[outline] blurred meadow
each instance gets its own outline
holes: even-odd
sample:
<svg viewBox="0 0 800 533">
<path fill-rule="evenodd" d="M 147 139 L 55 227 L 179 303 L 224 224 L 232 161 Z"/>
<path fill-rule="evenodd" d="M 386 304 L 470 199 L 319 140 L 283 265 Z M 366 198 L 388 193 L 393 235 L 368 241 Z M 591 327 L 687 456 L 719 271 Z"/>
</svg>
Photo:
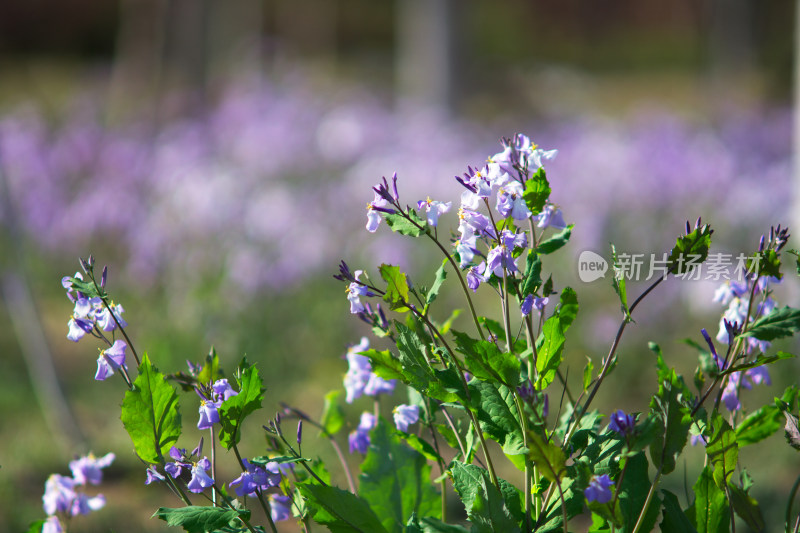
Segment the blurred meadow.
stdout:
<svg viewBox="0 0 800 533">
<path fill-rule="evenodd" d="M 547 168 L 554 199 L 575 228 L 569 246 L 544 266 L 555 274 L 556 288 L 575 287 L 582 307 L 566 350 L 571 380 L 579 381 L 587 356 L 597 361 L 606 354 L 621 316 L 608 278 L 588 284 L 577 279 L 577 257 L 586 249 L 608 257 L 610 241 L 627 253 L 661 254 L 671 248 L 686 219 L 701 217 L 716 229 L 713 252 L 751 252 L 770 226 L 800 220 L 799 181 L 793 170 L 794 1 L 717 0 L 653 3 L 632 1 L 476 0 L 143 0 L 48 2 L 0 2 L 0 294 L 0 407 L 0 499 L 0 531 L 20 531 L 43 514 L 40 498 L 50 472 L 66 474 L 72 457 L 91 451 L 118 455 L 101 487 L 108 507 L 76 521 L 71 531 L 164 531 L 165 524 L 149 517 L 158 506 L 177 503 L 163 487 L 144 487 L 145 473 L 118 418 L 123 389 L 120 381 L 95 382 L 95 341 L 70 342 L 65 336 L 72 307 L 59 283 L 90 253 L 109 268 L 108 292 L 123 306 L 134 342 L 166 373 L 182 370 L 215 348 L 228 370 L 244 355 L 258 364 L 266 384 L 264 424 L 284 401 L 318 417 L 326 391 L 342 387 L 346 349 L 370 330 L 349 313 L 343 285 L 333 279 L 339 261 L 373 272 L 380 262 L 399 264 L 416 283 L 429 283 L 440 260 L 435 249 L 415 248 L 383 226 L 373 236 L 364 229 L 373 184 L 397 171 L 401 198 L 410 205 L 426 197 L 457 202 L 461 190 L 454 178 L 499 150 L 498 139 L 521 132 L 559 155 Z M 660 343 L 668 360 L 690 380 L 697 362 L 694 350 L 675 339 L 700 339 L 700 328 L 716 331 L 723 308 L 711 301 L 717 282 L 672 280 L 647 302 L 621 344 L 620 365 L 596 403 L 599 410 L 645 411 L 655 375 L 647 341 Z M 779 435 L 773 436 L 768 462 L 743 450 L 743 464 L 754 466 L 755 490 L 771 525 L 781 524 L 785 494 L 800 471 L 800 461 Z M 771 386 L 747 392 L 753 398 L 770 398 L 798 379 L 798 361 L 781 361 Z M 790 268 L 776 291 L 778 303 L 797 306 L 800 290 Z M 186 400 L 182 410 L 186 428 L 194 425 L 197 405 Z M 253 424 L 245 455 L 260 450 L 259 427 Z M 462 302 L 455 289 L 443 298 L 442 311 Z M 455 212 L 443 217 L 441 231 L 456 230 Z M 500 312 L 489 292 L 479 294 L 480 304 Z M 331 451 L 310 441 L 308 452 L 330 457 Z M 703 462 L 697 449 L 685 467 L 691 470 Z M 182 440 L 184 447 L 200 437 L 189 430 Z M 638 295 L 644 283 L 629 283 L 629 294 Z M 361 405 L 348 406 L 354 425 Z"/>
</svg>

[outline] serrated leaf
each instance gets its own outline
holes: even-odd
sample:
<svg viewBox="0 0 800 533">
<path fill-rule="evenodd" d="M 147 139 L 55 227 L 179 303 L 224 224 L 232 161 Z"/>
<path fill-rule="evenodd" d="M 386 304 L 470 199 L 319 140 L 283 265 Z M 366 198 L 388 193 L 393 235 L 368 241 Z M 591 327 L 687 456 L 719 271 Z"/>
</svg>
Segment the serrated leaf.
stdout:
<svg viewBox="0 0 800 533">
<path fill-rule="evenodd" d="M 569 241 L 574 224 L 570 224 L 566 228 L 542 242 L 536 247 L 536 252 L 542 255 L 551 254 L 564 246 Z"/>
<path fill-rule="evenodd" d="M 767 276 L 781 279 L 782 275 L 780 271 L 781 263 L 778 253 L 772 249 L 768 249 L 757 253 L 755 256 L 747 260 L 747 272 L 756 272 L 758 276 Z"/>
<path fill-rule="evenodd" d="M 735 427 L 735 431 L 737 443 L 740 447 L 756 443 L 772 435 L 782 427 L 783 423 L 780 410 L 775 405 L 766 405 L 751 413 Z"/>
<path fill-rule="evenodd" d="M 560 297 L 558 311 L 563 332 L 566 333 L 576 317 L 579 309 L 577 294 L 571 287 L 565 287 L 562 291 Z"/>
<path fill-rule="evenodd" d="M 683 400 L 688 399 L 688 389 L 682 379 L 672 370 L 667 370 L 659 349 L 657 353 L 660 380 L 658 393 L 651 398 L 650 406 L 651 412 L 659 422 L 660 428 L 650 446 L 650 453 L 654 466 L 661 469 L 664 474 L 668 474 L 674 470 L 677 456 L 683 449 L 687 443 L 689 430 L 692 421 L 689 407 L 684 404 Z"/>
<path fill-rule="evenodd" d="M 525 184 L 525 189 L 523 193 L 523 198 L 528 208 L 534 216 L 540 213 L 549 198 L 551 192 L 551 188 L 547 180 L 544 168 L 540 167 Z"/>
<path fill-rule="evenodd" d="M 441 370 L 431 368 L 423 353 L 423 347 L 417 334 L 409 328 L 398 322 L 395 322 L 397 333 L 397 346 L 399 353 L 398 358 L 402 367 L 401 380 L 416 389 L 421 393 L 444 402 L 456 402 L 461 399 L 464 391 L 461 378 L 456 370 L 452 368 Z"/>
<path fill-rule="evenodd" d="M 681 509 L 677 496 L 669 491 L 662 489 L 662 495 L 663 509 L 662 520 L 660 524 L 661 533 L 697 533 L 696 529 L 685 513 Z"/>
<path fill-rule="evenodd" d="M 529 295 L 535 293 L 542 284 L 541 274 L 542 264 L 537 254 L 534 250 L 530 250 L 526 258 L 526 267 L 521 290 L 521 294 L 523 299 Z"/>
<path fill-rule="evenodd" d="M 514 486 L 504 480 L 499 479 L 500 491 L 491 482 L 488 471 L 477 466 L 454 461 L 450 467 L 449 473 L 453 482 L 453 486 L 460 497 L 467 513 L 468 518 L 473 525 L 472 532 L 477 533 L 512 533 L 520 531 L 519 525 L 524 516 L 522 510 L 520 493 Z"/>
<path fill-rule="evenodd" d="M 151 464 L 160 464 L 164 456 L 177 441 L 181 433 L 181 420 L 177 393 L 173 388 L 150 362 L 148 355 L 144 353 L 139 370 L 139 374 L 133 384 L 133 390 L 127 390 L 122 404 L 121 417 L 123 425 L 133 441 L 137 455 L 144 461 Z"/>
<path fill-rule="evenodd" d="M 730 502 L 733 507 L 736 514 L 754 531 L 760 533 L 765 531 L 765 522 L 759 505 L 757 501 L 741 488 L 731 483 L 728 486 L 730 497 Z"/>
<path fill-rule="evenodd" d="M 419 217 L 413 210 L 409 210 L 408 214 L 411 222 L 402 215 L 398 213 L 390 214 L 383 214 L 388 225 L 394 232 L 413 237 L 418 237 L 428 231 L 427 221 Z"/>
<path fill-rule="evenodd" d="M 253 412 L 261 408 L 261 403 L 263 399 L 263 392 L 262 381 L 255 366 L 248 366 L 241 374 L 239 381 L 240 390 L 237 395 L 229 398 L 222 403 L 218 410 L 221 426 L 219 437 L 220 441 L 227 449 L 231 449 L 233 445 L 238 443 L 241 437 L 241 425 L 245 418 Z"/>
<path fill-rule="evenodd" d="M 324 432 L 331 436 L 336 434 L 343 427 L 345 420 L 344 412 L 337 399 L 341 394 L 341 390 L 332 390 L 325 395 L 323 411 L 320 423 Z"/>
<path fill-rule="evenodd" d="M 554 380 L 557 370 L 561 364 L 565 339 L 560 317 L 557 313 L 546 320 L 542 329 L 542 333 L 536 343 L 537 349 L 537 355 L 536 368 L 538 376 L 536 383 L 537 390 L 543 390 Z"/>
<path fill-rule="evenodd" d="M 309 504 L 309 509 L 314 521 L 326 526 L 334 533 L 388 533 L 374 512 L 364 500 L 347 491 L 335 487 L 319 485 L 307 482 L 297 484 L 298 489 Z"/>
<path fill-rule="evenodd" d="M 527 451 L 524 445 L 521 423 L 518 416 L 512 390 L 501 384 L 496 384 L 472 379 L 469 384 L 470 398 L 482 431 L 503 447 L 503 452 L 509 455 L 522 455 Z"/>
<path fill-rule="evenodd" d="M 510 387 L 515 387 L 521 383 L 521 363 L 513 354 L 501 351 L 494 342 L 472 339 L 466 334 L 454 330 L 453 334 L 456 341 L 456 349 L 465 356 L 465 363 L 469 371 L 479 379 L 488 380 L 496 380 Z"/>
<path fill-rule="evenodd" d="M 529 451 L 528 456 L 544 477 L 551 482 L 559 482 L 564 472 L 566 464 L 566 458 L 562 449 L 552 442 L 548 442 L 541 438 L 541 436 L 534 432 L 528 432 L 528 445 Z"/>
<path fill-rule="evenodd" d="M 717 413 L 712 421 L 712 435 L 707 444 L 706 449 L 708 460 L 713 468 L 713 478 L 718 487 L 724 490 L 735 470 L 738 460 L 738 445 L 736 441 L 735 433 L 727 422 Z"/>
<path fill-rule="evenodd" d="M 403 373 L 402 365 L 399 359 L 392 355 L 389 350 L 380 351 L 372 349 L 362 352 L 358 354 L 368 357 L 372 367 L 372 371 L 380 377 L 384 379 L 403 379 Z"/>
<path fill-rule="evenodd" d="M 428 290 L 426 298 L 426 309 L 435 301 L 444 282 L 447 276 L 447 272 L 445 268 L 449 260 L 445 259 L 437 271 L 436 274 L 435 280 L 430 289 Z"/>
<path fill-rule="evenodd" d="M 383 299 L 390 304 L 390 308 L 394 310 L 405 309 L 406 304 L 409 300 L 409 285 L 405 274 L 401 272 L 399 267 L 386 264 L 382 264 L 379 268 L 381 276 L 387 284 L 387 287 Z"/>
<path fill-rule="evenodd" d="M 756 320 L 742 335 L 746 337 L 753 337 L 760 340 L 769 341 L 790 336 L 800 331 L 800 310 L 786 306 L 782 308 L 773 310 L 771 313 Z"/>
<path fill-rule="evenodd" d="M 225 509 L 211 506 L 188 506 L 181 508 L 159 508 L 152 516 L 165 521 L 170 526 L 179 526 L 189 533 L 203 533 L 220 529 L 227 526 L 233 520 L 240 516 L 249 521 L 250 510 Z"/>
<path fill-rule="evenodd" d="M 361 467 L 359 494 L 369 505 L 381 522 L 382 526 L 390 533 L 401 533 L 413 512 L 425 516 L 441 517 L 441 508 L 439 494 L 430 480 L 430 466 L 420 453 L 404 445 L 403 441 L 389 430 L 385 421 L 381 418 L 369 437 L 371 441 L 368 452 Z"/>
<path fill-rule="evenodd" d="M 713 479 L 713 475 L 710 467 L 705 467 L 694 486 L 695 500 L 687 513 L 698 533 L 729 533 L 730 515 L 725 492 L 717 486 Z"/>
<path fill-rule="evenodd" d="M 711 242 L 711 227 L 707 224 L 695 229 L 686 235 L 678 237 L 668 259 L 669 270 L 676 275 L 687 273 L 692 268 L 697 266 L 706 260 Z"/>
</svg>

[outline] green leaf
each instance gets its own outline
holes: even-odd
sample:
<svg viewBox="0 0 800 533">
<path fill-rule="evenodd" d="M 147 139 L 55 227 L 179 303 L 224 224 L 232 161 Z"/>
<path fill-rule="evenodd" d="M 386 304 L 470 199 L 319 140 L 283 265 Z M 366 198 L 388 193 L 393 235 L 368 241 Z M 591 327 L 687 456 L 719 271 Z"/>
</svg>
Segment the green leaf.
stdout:
<svg viewBox="0 0 800 533">
<path fill-rule="evenodd" d="M 582 383 L 584 391 L 588 391 L 588 389 L 592 381 L 593 373 L 594 366 L 592 360 L 587 355 L 587 362 L 583 372 L 583 381 Z"/>
<path fill-rule="evenodd" d="M 766 405 L 751 413 L 736 426 L 735 433 L 737 443 L 740 447 L 756 443 L 770 436 L 779 430 L 783 425 L 783 418 L 780 410 L 774 405 Z"/>
<path fill-rule="evenodd" d="M 776 309 L 767 315 L 760 318 L 754 322 L 742 336 L 751 337 L 765 341 L 771 341 L 775 339 L 791 336 L 800 330 L 800 310 L 786 306 L 780 309 Z"/>
<path fill-rule="evenodd" d="M 562 449 L 551 441 L 546 441 L 538 434 L 532 431 L 528 433 L 528 442 L 529 452 L 528 456 L 534 465 L 538 466 L 540 473 L 549 481 L 559 483 L 565 469 L 566 463 L 566 458 Z"/>
<path fill-rule="evenodd" d="M 411 222 L 402 215 L 398 213 L 390 214 L 384 214 L 385 219 L 392 231 L 408 236 L 417 237 L 428 232 L 427 221 L 419 217 L 413 210 L 409 210 L 408 214 Z"/>
<path fill-rule="evenodd" d="M 537 349 L 537 355 L 536 368 L 538 375 L 536 386 L 537 390 L 542 390 L 548 386 L 554 379 L 562 360 L 562 356 L 565 339 L 560 317 L 557 313 L 546 320 L 542 329 L 542 333 L 536 343 Z"/>
<path fill-rule="evenodd" d="M 399 267 L 386 264 L 382 264 L 379 268 L 381 276 L 387 283 L 387 287 L 383 299 L 390 304 L 390 309 L 397 310 L 402 309 L 406 309 L 406 304 L 409 300 L 409 288 L 406 275 L 400 271 Z"/>
<path fill-rule="evenodd" d="M 41 533 L 44 525 L 46 521 L 42 519 L 30 523 L 28 527 L 27 533 Z"/>
<path fill-rule="evenodd" d="M 787 253 L 795 256 L 795 260 L 796 272 L 799 276 L 800 274 L 800 254 L 797 250 L 791 249 L 786 251 L 788 252 Z"/>
<path fill-rule="evenodd" d="M 514 486 L 503 480 L 499 480 L 500 490 L 491 483 L 488 471 L 477 466 L 453 461 L 449 471 L 454 488 L 460 497 L 467 513 L 468 518 L 473 524 L 472 533 L 512 533 L 520 531 L 520 523 L 524 517 L 522 510 L 520 493 Z"/>
<path fill-rule="evenodd" d="M 711 242 L 711 235 L 712 231 L 709 225 L 706 224 L 695 229 L 686 235 L 678 237 L 675 246 L 671 251 L 668 261 L 669 268 L 672 273 L 676 275 L 683 274 L 688 272 L 706 260 Z"/>
<path fill-rule="evenodd" d="M 654 466 L 662 469 L 663 474 L 668 474 L 674 470 L 677 456 L 685 446 L 688 439 L 688 433 L 692 422 L 691 411 L 684 402 L 688 397 L 688 389 L 683 381 L 674 370 L 666 368 L 658 346 L 651 343 L 651 349 L 656 348 L 660 382 L 658 393 L 651 398 L 650 407 L 651 412 L 660 427 L 650 446 L 650 453 Z"/>
<path fill-rule="evenodd" d="M 216 350 L 212 347 L 209 354 L 206 357 L 205 363 L 197 377 L 198 382 L 202 384 L 207 384 L 212 383 L 224 376 L 220 368 L 218 356 Z"/>
<path fill-rule="evenodd" d="M 335 487 L 307 482 L 296 484 L 303 496 L 308 501 L 310 513 L 314 521 L 326 526 L 332 533 L 388 533 L 374 512 L 364 500 L 347 491 Z"/>
<path fill-rule="evenodd" d="M 153 464 L 160 464 L 164 456 L 177 441 L 181 433 L 181 420 L 177 393 L 160 372 L 151 364 L 148 356 L 144 353 L 139 370 L 139 374 L 133 384 L 133 389 L 126 391 L 121 410 L 121 420 L 132 440 L 137 454 L 143 461 Z"/>
<path fill-rule="evenodd" d="M 536 247 L 536 252 L 543 255 L 550 254 L 556 251 L 565 245 L 569 240 L 571 235 L 571 231 L 575 224 L 571 224 L 565 228 L 565 229 L 542 242 Z"/>
<path fill-rule="evenodd" d="M 470 533 L 467 529 L 459 525 L 452 525 L 446 524 L 437 519 L 425 517 L 420 520 L 423 533 Z"/>
<path fill-rule="evenodd" d="M 620 269 L 618 261 L 616 248 L 612 243 L 611 247 L 612 257 L 612 261 L 614 268 L 614 275 L 611 280 L 613 288 L 619 298 L 622 312 L 626 317 L 630 317 L 627 300 L 626 281 L 623 274 L 618 276 L 618 273 Z"/>
<path fill-rule="evenodd" d="M 525 189 L 523 193 L 523 198 L 532 215 L 536 215 L 540 213 L 548 199 L 551 192 L 551 188 L 547 180 L 544 168 L 540 167 L 525 184 Z"/>
<path fill-rule="evenodd" d="M 743 489 L 731 483 L 728 486 L 730 496 L 730 500 L 735 512 L 751 529 L 759 533 L 765 531 L 765 522 L 758 502 L 753 498 Z"/>
<path fill-rule="evenodd" d="M 401 432 L 397 431 L 396 435 L 405 441 L 407 445 L 424 456 L 427 459 L 436 462 L 442 459 L 433 446 L 426 441 L 419 438 L 416 434 Z"/>
<path fill-rule="evenodd" d="M 694 486 L 695 501 L 686 513 L 699 533 L 729 533 L 730 515 L 725 492 L 717 486 L 713 479 L 711 468 L 706 466 Z"/>
<path fill-rule="evenodd" d="M 526 258 L 526 268 L 522 285 L 521 294 L 523 299 L 529 295 L 535 293 L 542 284 L 541 274 L 542 264 L 537 254 L 534 250 L 530 250 Z"/>
<path fill-rule="evenodd" d="M 248 366 L 241 374 L 238 380 L 240 389 L 237 395 L 229 398 L 223 402 L 218 410 L 221 423 L 221 427 L 219 435 L 220 442 L 228 449 L 232 449 L 233 445 L 238 443 L 241 437 L 241 426 L 244 419 L 253 412 L 261 408 L 261 403 L 263 399 L 263 392 L 262 381 L 255 366 Z"/>
<path fill-rule="evenodd" d="M 641 513 L 652 483 L 648 475 L 648 462 L 645 454 L 640 452 L 628 458 L 625 476 L 621 486 L 617 489 L 620 507 L 625 526 L 620 529 L 620 533 L 632 531 L 633 527 Z M 658 496 L 654 495 L 648 506 L 640 531 L 651 531 L 654 527 L 659 515 L 660 507 Z"/>
<path fill-rule="evenodd" d="M 709 462 L 713 467 L 713 478 L 718 487 L 724 490 L 735 470 L 738 459 L 738 447 L 735 434 L 729 424 L 717 413 L 712 420 L 712 435 L 706 447 L 706 451 Z"/>
<path fill-rule="evenodd" d="M 403 370 L 402 365 L 399 359 L 393 356 L 389 350 L 379 351 L 372 349 L 362 352 L 358 354 L 368 357 L 372 366 L 373 372 L 383 379 L 403 379 Z"/>
<path fill-rule="evenodd" d="M 84 294 L 88 298 L 99 297 L 105 300 L 108 296 L 101 286 L 100 287 L 90 280 L 83 280 L 73 277 L 69 277 L 69 281 L 71 282 L 71 288 Z"/>
<path fill-rule="evenodd" d="M 558 310 L 557 312 L 559 316 L 563 332 L 565 333 L 569 328 L 576 317 L 579 309 L 578 299 L 575 290 L 570 287 L 565 287 L 561 293 Z"/>
<path fill-rule="evenodd" d="M 152 516 L 165 521 L 170 526 L 179 526 L 189 533 L 197 533 L 212 532 L 225 527 L 233 520 L 240 516 L 246 520 L 250 519 L 250 510 L 225 509 L 211 506 L 188 506 L 181 508 L 159 508 Z"/>
<path fill-rule="evenodd" d="M 661 533 L 697 533 L 696 529 L 685 513 L 681 509 L 677 496 L 669 491 L 662 489 L 663 499 L 663 511 L 662 520 L 660 524 Z"/>
<path fill-rule="evenodd" d="M 747 271 L 756 273 L 760 276 L 769 276 L 781 279 L 782 275 L 780 271 L 781 263 L 778 253 L 772 249 L 768 249 L 757 253 L 754 257 L 747 260 Z"/>
<path fill-rule="evenodd" d="M 430 481 L 431 467 L 420 453 L 406 446 L 399 437 L 390 432 L 385 421 L 381 417 L 376 427 L 370 434 L 370 447 L 362 465 L 359 487 L 359 494 L 369 505 L 387 531 L 401 533 L 413 512 L 423 516 L 441 517 L 441 505 L 439 493 Z"/>
<path fill-rule="evenodd" d="M 584 495 L 585 484 L 581 486 L 580 480 L 575 477 L 565 477 L 562 482 L 562 488 L 568 520 L 583 513 L 585 503 L 586 499 Z M 560 533 L 564 531 L 562 509 L 560 495 L 550 499 L 550 503 L 544 513 L 544 518 L 540 520 L 543 524 L 535 529 L 536 533 Z M 558 491 L 554 488 L 555 494 L 558 495 Z"/>
<path fill-rule="evenodd" d="M 502 445 L 504 453 L 508 455 L 520 455 L 528 452 L 524 445 L 521 425 L 513 396 L 514 392 L 504 385 L 476 380 L 472 380 L 469 384 L 470 395 L 471 401 L 482 431 L 492 439 Z"/>
<path fill-rule="evenodd" d="M 447 276 L 447 272 L 445 268 L 449 260 L 445 259 L 437 271 L 435 280 L 431 287 L 427 292 L 425 310 L 435 301 L 444 282 Z"/>
<path fill-rule="evenodd" d="M 423 353 L 423 347 L 416 333 L 401 323 L 395 322 L 398 335 L 397 344 L 402 371 L 400 378 L 404 383 L 411 386 L 421 393 L 444 402 L 456 402 L 462 399 L 464 390 L 461 378 L 456 370 L 452 368 L 441 370 L 431 368 Z"/>
<path fill-rule="evenodd" d="M 471 339 L 467 334 L 452 330 L 456 341 L 456 349 L 465 356 L 465 363 L 469 371 L 479 379 L 488 380 L 496 380 L 510 387 L 515 387 L 521 383 L 521 363 L 513 354 L 500 351 L 496 344 L 488 341 Z"/>
<path fill-rule="evenodd" d="M 323 411 L 320 423 L 325 433 L 332 436 L 336 434 L 343 427 L 345 420 L 344 412 L 341 406 L 338 402 L 338 398 L 341 394 L 342 390 L 332 390 L 325 395 Z"/>
</svg>

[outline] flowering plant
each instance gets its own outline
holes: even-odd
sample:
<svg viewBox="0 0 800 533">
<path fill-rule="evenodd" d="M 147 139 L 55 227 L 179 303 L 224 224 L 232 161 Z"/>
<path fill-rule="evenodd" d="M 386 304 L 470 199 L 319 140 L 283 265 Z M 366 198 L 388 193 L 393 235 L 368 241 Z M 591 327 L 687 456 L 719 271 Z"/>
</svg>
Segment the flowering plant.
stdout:
<svg viewBox="0 0 800 533">
<path fill-rule="evenodd" d="M 666 270 L 629 304 L 625 277 L 615 276 L 612 283 L 620 303 L 620 324 L 608 352 L 597 367 L 587 362 L 577 391 L 570 385 L 564 363 L 565 340 L 579 309 L 577 292 L 544 274 L 543 259 L 568 244 L 573 228 L 551 196 L 545 165 L 556 156 L 520 134 L 502 141 L 503 150 L 456 179 L 462 188 L 457 235 L 445 236 L 439 224 L 453 211 L 451 203 L 428 198 L 408 205 L 400 200 L 397 175 L 376 185 L 367 208 L 367 231 L 375 232 L 384 220 L 394 233 L 428 242 L 444 258 L 430 285 L 415 284 L 397 265 L 381 264 L 375 278 L 342 262 L 336 278 L 346 284 L 350 312 L 369 325 L 383 350 L 366 337 L 346 351 L 345 403 L 376 399 L 347 437 L 350 455 L 364 455 L 356 480 L 339 443 L 347 423 L 337 390 L 328 394 L 319 420 L 289 405 L 261 427 L 267 443 L 262 456 L 243 458 L 239 450 L 244 421 L 261 408 L 265 386 L 258 368 L 244 358 L 227 379 L 213 350 L 202 364 L 189 363 L 188 370 L 164 376 L 146 354 L 139 355 L 126 331 L 121 308 L 106 293 L 107 269 L 97 278 L 93 257 L 81 262 L 83 272 L 62 280 L 74 307 L 67 336 L 75 342 L 92 335 L 108 346 L 99 353 L 96 380 L 119 374 L 127 389 L 120 414 L 138 457 L 146 464 L 146 483 L 166 486 L 184 506 L 158 509 L 154 516 L 190 532 L 277 531 L 276 522 L 293 519 L 308 532 L 313 521 L 335 532 L 467 532 L 495 532 L 567 532 L 571 523 L 591 521 L 590 531 L 684 531 L 729 531 L 739 520 L 754 530 L 765 530 L 761 508 L 750 492 L 752 481 L 744 471 L 736 478 L 740 448 L 758 443 L 784 426 L 789 443 L 799 449 L 798 388 L 792 385 L 772 403 L 750 411 L 742 405 L 741 390 L 770 382 L 767 366 L 792 355 L 770 349 L 770 343 L 800 331 L 800 310 L 776 305 L 772 287 L 782 279 L 782 256 L 789 234 L 779 226 L 765 235 L 739 281 L 726 281 L 714 298 L 727 306 L 715 339 L 698 327 L 699 364 L 692 387 L 668 364 L 668 357 L 652 342 L 658 387 L 646 409 L 636 413 L 614 412 L 607 419 L 591 405 L 617 365 L 620 340 L 642 301 L 670 276 L 688 276 L 708 255 L 713 231 L 699 220 L 687 226 L 665 258 Z M 694 498 L 683 500 L 662 486 L 688 443 L 705 446 L 706 464 L 694 482 Z M 209 455 L 203 455 L 203 440 L 190 452 L 178 447 L 182 428 L 177 389 L 198 397 L 198 429 L 209 430 Z M 347 489 L 336 486 L 326 465 L 303 451 L 303 427 L 314 426 L 332 446 L 340 462 Z M 458 310 L 441 322 L 432 312 L 449 275 L 455 278 L 469 313 L 469 331 L 453 329 Z M 224 481 L 216 474 L 220 447 L 232 451 L 240 476 Z M 497 295 L 499 321 L 480 313 L 474 295 L 480 290 Z M 377 398 L 393 395 L 402 383 L 409 400 L 392 408 L 392 422 L 383 417 Z M 447 502 L 454 489 L 465 515 L 452 516 Z M 800 481 L 789 494 L 786 528 L 795 527 L 792 503 Z M 128 366 L 128 349 L 136 364 L 136 376 Z M 297 423 L 294 436 L 285 429 L 288 420 Z"/>
</svg>

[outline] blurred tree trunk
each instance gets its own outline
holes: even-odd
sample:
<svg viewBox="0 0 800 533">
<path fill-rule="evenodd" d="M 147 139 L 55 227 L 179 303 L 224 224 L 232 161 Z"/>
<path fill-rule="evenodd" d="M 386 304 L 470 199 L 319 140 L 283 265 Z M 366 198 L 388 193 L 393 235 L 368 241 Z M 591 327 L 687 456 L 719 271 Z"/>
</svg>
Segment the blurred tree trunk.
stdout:
<svg viewBox="0 0 800 533">
<path fill-rule="evenodd" d="M 711 6 L 709 24 L 709 33 L 708 52 L 710 72 L 712 76 L 729 77 L 748 73 L 753 70 L 755 59 L 755 31 L 753 22 L 756 6 L 752 0 L 711 0 Z"/>
<path fill-rule="evenodd" d="M 338 0 L 274 0 L 274 16 L 275 22 L 274 31 L 280 47 L 277 54 L 278 68 L 290 70 L 294 68 L 298 58 L 302 58 L 304 63 L 308 63 L 317 68 L 327 68 L 334 67 L 337 61 L 338 13 Z"/>
<path fill-rule="evenodd" d="M 456 106 L 458 93 L 456 72 L 457 66 L 455 41 L 457 34 L 458 22 L 457 17 L 461 8 L 458 0 L 397 0 L 396 60 L 398 96 L 401 102 L 412 105 L 434 108 L 444 111 L 453 111 Z"/>
</svg>

